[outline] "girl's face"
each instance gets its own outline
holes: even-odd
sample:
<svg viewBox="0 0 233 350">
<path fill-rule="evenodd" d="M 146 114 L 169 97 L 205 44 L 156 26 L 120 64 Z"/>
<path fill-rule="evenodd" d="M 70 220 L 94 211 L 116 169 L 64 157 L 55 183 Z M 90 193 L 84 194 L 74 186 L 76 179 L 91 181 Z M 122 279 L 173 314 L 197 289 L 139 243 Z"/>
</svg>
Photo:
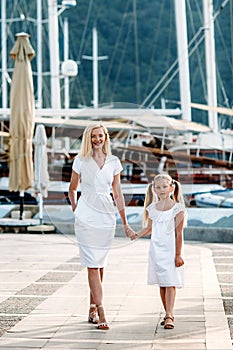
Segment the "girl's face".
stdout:
<svg viewBox="0 0 233 350">
<path fill-rule="evenodd" d="M 95 149 L 102 149 L 102 148 L 104 145 L 106 138 L 106 136 L 104 132 L 103 128 L 96 128 L 92 130 L 91 134 L 91 138 L 92 148 Z"/>
<path fill-rule="evenodd" d="M 159 179 L 155 181 L 154 186 L 154 190 L 157 196 L 161 199 L 166 199 L 170 197 L 170 193 L 172 193 L 174 189 L 174 186 L 170 184 L 169 180 L 163 179 Z"/>
</svg>

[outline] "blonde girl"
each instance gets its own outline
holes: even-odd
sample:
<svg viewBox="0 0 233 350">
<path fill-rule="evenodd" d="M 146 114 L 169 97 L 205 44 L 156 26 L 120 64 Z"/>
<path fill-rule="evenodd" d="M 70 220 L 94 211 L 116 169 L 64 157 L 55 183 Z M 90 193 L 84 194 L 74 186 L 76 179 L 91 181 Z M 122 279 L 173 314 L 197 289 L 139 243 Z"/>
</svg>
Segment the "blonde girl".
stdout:
<svg viewBox="0 0 233 350">
<path fill-rule="evenodd" d="M 174 317 L 173 312 L 176 293 L 176 288 L 182 288 L 184 284 L 183 265 L 184 265 L 183 254 L 183 229 L 185 221 L 185 208 L 180 183 L 174 180 L 167 174 L 160 174 L 155 176 L 153 183 L 149 185 L 144 206 L 144 227 L 135 235 L 139 237 L 151 235 L 148 264 L 148 284 L 158 284 L 160 288 L 160 295 L 165 312 L 165 316 L 161 324 L 166 329 L 170 329 L 174 328 Z"/>
</svg>

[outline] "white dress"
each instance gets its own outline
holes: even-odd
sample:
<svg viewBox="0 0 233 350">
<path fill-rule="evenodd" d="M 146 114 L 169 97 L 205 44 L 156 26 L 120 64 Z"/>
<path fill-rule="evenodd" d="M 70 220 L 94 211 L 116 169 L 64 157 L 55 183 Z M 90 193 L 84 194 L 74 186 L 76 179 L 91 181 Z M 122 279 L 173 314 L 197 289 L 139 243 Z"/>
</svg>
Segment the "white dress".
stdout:
<svg viewBox="0 0 233 350">
<path fill-rule="evenodd" d="M 82 265 L 87 267 L 100 268 L 105 266 L 108 253 L 111 247 L 115 232 L 116 222 L 113 199 L 110 194 L 112 187 L 112 183 L 115 175 L 119 174 L 122 170 L 122 166 L 119 160 L 116 156 L 111 155 L 106 158 L 104 165 L 101 169 L 93 158 L 84 158 L 76 157 L 73 164 L 73 170 L 81 176 L 81 195 L 78 201 L 75 213 L 75 233 L 79 244 L 80 260 Z"/>
<path fill-rule="evenodd" d="M 176 267 L 175 264 L 176 247 L 175 228 L 175 218 L 178 213 L 185 210 L 184 204 L 176 203 L 170 210 L 162 211 L 158 210 L 157 211 L 155 201 L 146 208 L 148 212 L 149 217 L 152 221 L 152 232 L 149 251 L 148 268 L 148 284 L 157 284 L 161 287 L 165 287 L 174 286 L 181 289 L 184 285 L 184 266 Z"/>
</svg>

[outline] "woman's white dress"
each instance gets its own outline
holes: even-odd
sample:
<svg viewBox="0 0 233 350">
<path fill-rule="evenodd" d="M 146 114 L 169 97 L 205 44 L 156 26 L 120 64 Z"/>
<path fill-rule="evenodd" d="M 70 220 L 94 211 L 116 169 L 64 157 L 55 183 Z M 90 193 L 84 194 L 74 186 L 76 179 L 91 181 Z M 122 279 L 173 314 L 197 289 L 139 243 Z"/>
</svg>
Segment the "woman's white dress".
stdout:
<svg viewBox="0 0 233 350">
<path fill-rule="evenodd" d="M 100 268 L 105 266 L 108 253 L 111 247 L 115 232 L 116 220 L 113 200 L 110 194 L 112 187 L 112 183 L 115 175 L 119 174 L 122 170 L 122 166 L 119 160 L 116 156 L 111 155 L 107 157 L 102 168 L 101 169 L 92 157 L 84 158 L 76 157 L 73 164 L 73 170 L 81 176 L 81 194 L 75 212 L 75 233 L 79 244 L 80 260 L 82 265 L 87 267 Z"/>
<path fill-rule="evenodd" d="M 181 289 L 184 285 L 184 266 L 176 267 L 175 264 L 176 247 L 175 228 L 175 218 L 178 213 L 185 210 L 184 204 L 176 203 L 170 210 L 162 211 L 158 210 L 157 211 L 155 201 L 146 208 L 148 212 L 149 217 L 152 221 L 152 232 L 149 251 L 148 268 L 148 284 L 157 284 L 161 287 L 165 287 L 174 286 Z"/>
</svg>

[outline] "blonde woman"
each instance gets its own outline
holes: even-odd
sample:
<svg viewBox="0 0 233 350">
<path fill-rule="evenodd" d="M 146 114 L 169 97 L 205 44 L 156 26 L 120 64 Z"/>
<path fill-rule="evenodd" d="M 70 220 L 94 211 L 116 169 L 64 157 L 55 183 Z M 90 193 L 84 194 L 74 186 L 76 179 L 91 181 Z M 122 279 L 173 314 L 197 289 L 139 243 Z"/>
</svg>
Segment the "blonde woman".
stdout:
<svg viewBox="0 0 233 350">
<path fill-rule="evenodd" d="M 120 177 L 122 166 L 119 159 L 115 156 L 111 155 L 109 135 L 105 126 L 99 122 L 95 124 L 90 124 L 84 131 L 80 152 L 74 161 L 69 191 L 69 197 L 75 216 L 75 233 L 78 240 L 81 264 L 87 268 L 88 272 L 88 279 L 90 290 L 90 307 L 88 321 L 92 323 L 97 323 L 97 328 L 105 330 L 109 329 L 102 304 L 103 300 L 103 294 L 102 285 L 104 270 L 108 253 L 111 247 L 113 239 L 115 233 L 116 221 L 113 201 L 110 192 L 112 191 L 114 201 L 121 218 L 126 236 L 130 238 L 134 236 L 134 231 L 128 226 L 125 209 L 125 203 L 121 188 Z M 81 195 L 77 203 L 77 188 L 81 181 Z"/>
<path fill-rule="evenodd" d="M 165 316 L 161 324 L 166 329 L 174 329 L 174 318 L 173 311 L 175 302 L 176 288 L 182 288 L 184 284 L 183 265 L 184 265 L 183 250 L 183 229 L 185 221 L 185 214 L 186 210 L 184 204 L 180 183 L 174 180 L 167 174 L 160 174 L 155 176 L 153 183 L 149 185 L 144 206 L 144 219 L 145 227 L 140 230 L 134 237 L 151 235 L 148 264 L 148 284 L 158 284 L 160 288 L 160 295 L 165 312 Z"/>
</svg>

